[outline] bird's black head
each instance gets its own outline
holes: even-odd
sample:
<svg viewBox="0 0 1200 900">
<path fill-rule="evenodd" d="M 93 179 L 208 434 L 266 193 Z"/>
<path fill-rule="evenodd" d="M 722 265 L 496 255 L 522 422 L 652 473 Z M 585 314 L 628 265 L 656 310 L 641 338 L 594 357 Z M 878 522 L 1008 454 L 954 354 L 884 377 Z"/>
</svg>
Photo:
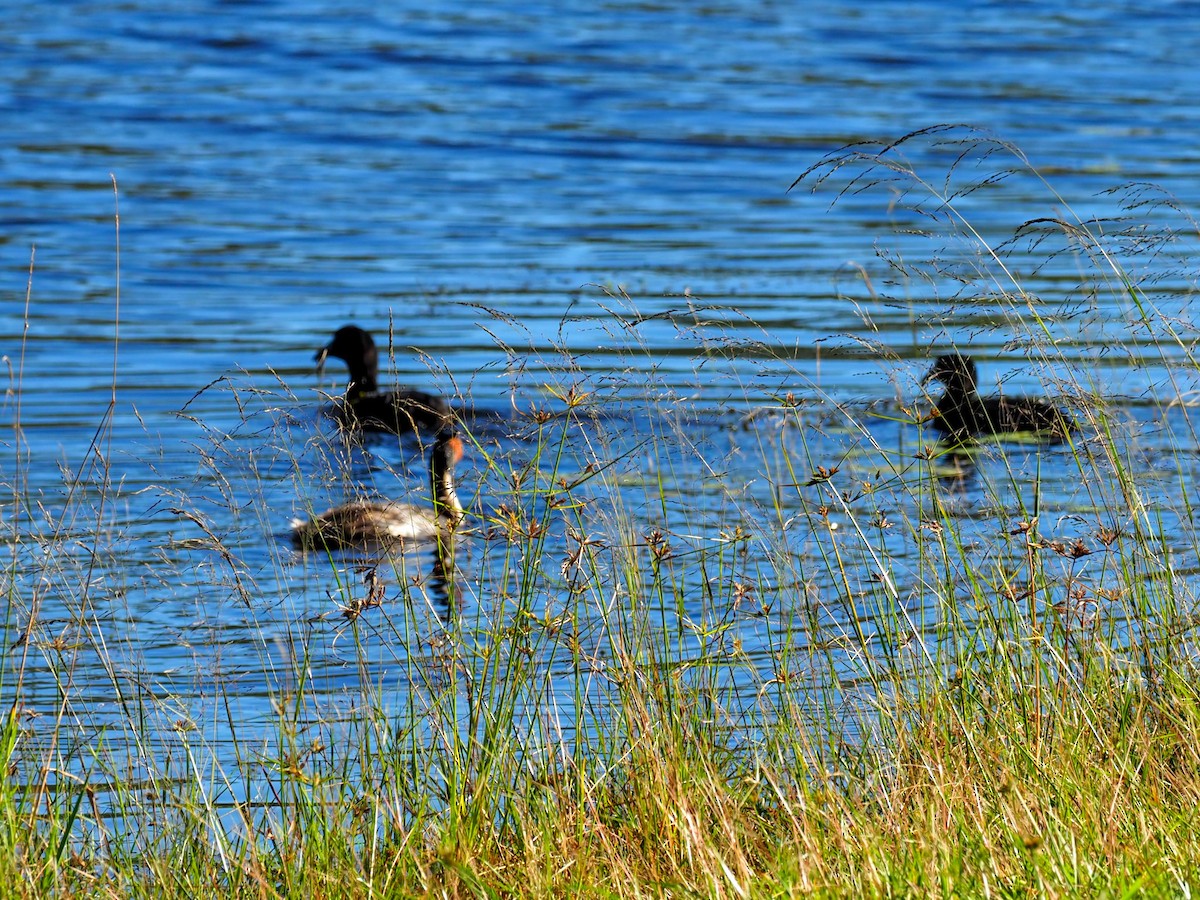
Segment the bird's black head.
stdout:
<svg viewBox="0 0 1200 900">
<path fill-rule="evenodd" d="M 371 392 L 377 390 L 378 366 L 378 352 L 374 341 L 368 332 L 354 325 L 347 325 L 337 330 L 329 344 L 317 351 L 315 357 L 318 369 L 322 368 L 326 359 L 330 357 L 340 359 L 347 363 L 351 377 L 350 393 Z"/>
<path fill-rule="evenodd" d="M 357 326 L 347 325 L 337 330 L 329 344 L 319 350 L 314 358 L 321 364 L 328 357 L 334 357 L 350 363 L 361 361 L 377 360 L 377 349 L 370 334 Z"/>
<path fill-rule="evenodd" d="M 969 357 L 956 353 L 938 357 L 930 369 L 921 380 L 922 387 L 932 381 L 940 381 L 949 391 L 962 393 L 977 390 L 977 372 L 975 364 Z"/>
</svg>

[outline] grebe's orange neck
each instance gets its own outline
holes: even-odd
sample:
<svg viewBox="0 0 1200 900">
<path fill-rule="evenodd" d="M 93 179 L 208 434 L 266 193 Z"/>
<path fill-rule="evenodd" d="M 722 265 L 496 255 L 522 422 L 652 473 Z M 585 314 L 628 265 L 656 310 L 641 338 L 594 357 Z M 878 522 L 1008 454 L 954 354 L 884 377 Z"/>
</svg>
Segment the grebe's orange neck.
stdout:
<svg viewBox="0 0 1200 900">
<path fill-rule="evenodd" d="M 457 496 L 453 473 L 455 465 L 460 462 L 464 454 L 463 442 L 460 437 L 452 432 L 442 432 L 431 451 L 430 462 L 431 487 L 436 513 L 447 519 L 452 527 L 457 525 L 462 519 L 465 512 Z"/>
</svg>

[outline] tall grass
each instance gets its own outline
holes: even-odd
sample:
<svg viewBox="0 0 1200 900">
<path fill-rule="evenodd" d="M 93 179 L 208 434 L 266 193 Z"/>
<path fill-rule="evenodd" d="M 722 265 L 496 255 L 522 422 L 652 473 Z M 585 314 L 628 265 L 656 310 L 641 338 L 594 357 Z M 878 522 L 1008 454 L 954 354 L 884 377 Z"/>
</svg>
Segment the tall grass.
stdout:
<svg viewBox="0 0 1200 900">
<path fill-rule="evenodd" d="M 921 405 L 847 406 L 812 391 L 778 396 L 766 415 L 704 428 L 638 345 L 636 304 L 612 292 L 613 334 L 629 341 L 629 371 L 616 382 L 582 370 L 569 347 L 540 355 L 498 338 L 498 351 L 542 391 L 502 423 L 467 420 L 476 494 L 467 532 L 454 537 L 453 559 L 297 557 L 274 534 L 281 490 L 303 508 L 352 492 L 387 459 L 420 484 L 421 451 L 390 447 L 373 454 L 323 427 L 301 427 L 290 388 L 215 384 L 245 415 L 233 429 L 199 421 L 194 481 L 161 485 L 146 515 L 168 522 L 172 538 L 133 562 L 121 549 L 140 533 L 95 444 L 55 508 L 28 490 L 20 433 L 20 366 L 13 376 L 6 637 L 0 656 L 0 881 L 13 896 L 598 896 L 1187 895 L 1200 868 L 1194 573 L 1197 569 L 1190 456 L 1158 454 L 1150 477 L 1140 434 L 1080 352 L 1112 324 L 1043 305 L 1029 285 L 1072 266 L 1082 305 L 1127 311 L 1129 340 L 1105 352 L 1167 360 L 1181 402 L 1195 358 L 1172 295 L 1153 294 L 1125 261 L 1164 251 L 1146 232 L 1082 217 L 1029 220 L 1000 240 L 969 216 L 972 193 L 1038 175 L 1014 149 L 958 130 L 930 130 L 884 148 L 847 148 L 805 174 L 845 203 L 886 191 L 904 235 L 846 294 L 865 319 L 857 351 L 886 352 L 870 335 L 874 316 L 923 290 L 953 314 L 917 323 L 951 341 L 1009 344 L 1054 374 L 1081 427 L 1062 448 L 1002 443 L 952 455 L 927 432 Z M 192 666 L 152 671 L 127 591 L 163 598 L 154 610 L 197 647 Z M 677 319 L 708 370 L 754 343 L 717 334 L 721 311 L 693 306 Z M 1190 414 L 1178 407 L 1165 446 L 1195 446 Z M 920 176 L 920 165 L 944 167 L 936 185 Z M 745 410 L 763 405 L 747 382 Z"/>
</svg>

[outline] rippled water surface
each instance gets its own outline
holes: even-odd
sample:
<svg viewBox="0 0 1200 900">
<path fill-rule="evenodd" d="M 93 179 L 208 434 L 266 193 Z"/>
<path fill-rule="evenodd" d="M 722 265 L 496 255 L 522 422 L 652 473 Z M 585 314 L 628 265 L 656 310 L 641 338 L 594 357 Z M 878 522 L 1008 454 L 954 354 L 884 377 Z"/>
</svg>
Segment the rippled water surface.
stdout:
<svg viewBox="0 0 1200 900">
<path fill-rule="evenodd" d="M 0 25 L 0 246 L 4 277 L 0 330 L 9 371 L 3 475 L 14 499 L 6 533 L 24 536 L 14 557 L 10 633 L 32 627 L 29 705 L 55 704 L 55 675 L 70 669 L 93 716 L 126 714 L 119 685 L 150 693 L 218 739 L 229 733 L 214 687 L 235 685 L 247 722 L 271 720 L 268 698 L 303 670 L 332 705 L 368 677 L 403 693 L 434 658 L 441 629 L 482 627 L 517 546 L 487 536 L 518 505 L 514 485 L 571 486 L 578 513 L 526 510 L 547 522 L 542 616 L 578 605 L 579 639 L 596 647 L 620 592 L 572 600 L 569 562 L 582 536 L 653 555 L 655 534 L 670 542 L 686 590 L 679 605 L 664 600 L 663 621 L 717 621 L 747 654 L 747 684 L 767 679 L 772 652 L 812 639 L 799 620 L 848 632 L 872 604 L 902 603 L 921 634 L 936 627 L 916 549 L 940 473 L 949 508 L 985 548 L 1005 544 L 1015 523 L 1038 512 L 1065 538 L 1091 534 L 1120 467 L 1066 447 L 984 448 L 955 471 L 928 471 L 910 405 L 929 405 L 916 384 L 936 348 L 957 345 L 978 358 L 987 390 L 1054 394 L 1079 411 L 1108 408 L 1150 500 L 1191 489 L 1196 444 L 1186 410 L 1199 385 L 1190 367 L 1199 153 L 1190 139 L 1200 97 L 1187 33 L 1196 4 L 776 3 L 504 5 L 229 2 L 213 5 L 131 2 L 14 8 Z M 351 320 L 389 347 L 385 379 L 447 393 L 463 406 L 473 446 L 460 476 L 481 534 L 460 541 L 453 602 L 430 586 L 428 554 L 406 557 L 380 575 L 391 613 L 368 610 L 355 633 L 339 606 L 370 591 L 355 561 L 298 557 L 287 544 L 288 519 L 360 491 L 418 493 L 425 481 L 420 447 L 394 441 L 346 447 L 320 410 L 345 384 L 338 366 L 316 373 L 312 353 Z M 823 600 L 839 590 L 812 573 L 847 519 L 836 498 L 875 484 L 870 541 L 892 564 L 855 551 L 853 604 Z M 1196 564 L 1187 518 L 1168 503 L 1155 519 L 1185 566 Z M 832 155 L 848 143 L 887 143 L 922 130 L 876 161 Z M 1116 256 L 1153 308 L 1133 303 L 1100 251 Z M 571 659 L 544 651 L 551 693 Z M 838 470 L 833 482 L 805 485 L 821 467 Z M 570 388 L 588 396 L 566 416 Z M 877 162 L 914 167 L 915 179 Z"/>
</svg>

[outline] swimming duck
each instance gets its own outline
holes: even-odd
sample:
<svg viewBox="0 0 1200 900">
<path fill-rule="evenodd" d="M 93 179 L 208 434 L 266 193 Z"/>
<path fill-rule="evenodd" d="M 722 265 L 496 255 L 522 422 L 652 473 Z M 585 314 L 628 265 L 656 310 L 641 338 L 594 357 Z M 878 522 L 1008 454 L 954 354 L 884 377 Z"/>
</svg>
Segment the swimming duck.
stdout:
<svg viewBox="0 0 1200 900">
<path fill-rule="evenodd" d="M 976 364 L 968 357 L 957 353 L 938 357 L 921 382 L 922 387 L 932 381 L 940 382 L 946 388 L 939 399 L 930 424 L 947 440 L 961 442 L 980 435 L 993 435 L 1020 432 L 1031 432 L 1062 439 L 1074 426 L 1065 414 L 1046 402 L 1026 397 L 979 396 Z"/>
<path fill-rule="evenodd" d="M 406 388 L 380 392 L 378 385 L 378 351 L 371 335 L 357 326 L 347 325 L 336 331 L 330 343 L 318 351 L 315 357 L 319 369 L 330 356 L 343 360 L 348 366 L 350 379 L 341 413 L 346 424 L 367 430 L 401 434 L 416 431 L 435 433 L 445 427 L 450 420 L 450 410 L 444 399 L 434 394 Z"/>
<path fill-rule="evenodd" d="M 463 441 L 450 430 L 443 430 L 431 450 L 429 464 L 431 488 L 434 501 L 432 508 L 401 502 L 351 501 L 308 519 L 296 519 L 291 522 L 293 543 L 299 549 L 319 549 L 342 550 L 429 542 L 449 534 L 461 521 L 464 511 L 457 496 L 453 476 L 454 467 L 463 457 Z"/>
</svg>

